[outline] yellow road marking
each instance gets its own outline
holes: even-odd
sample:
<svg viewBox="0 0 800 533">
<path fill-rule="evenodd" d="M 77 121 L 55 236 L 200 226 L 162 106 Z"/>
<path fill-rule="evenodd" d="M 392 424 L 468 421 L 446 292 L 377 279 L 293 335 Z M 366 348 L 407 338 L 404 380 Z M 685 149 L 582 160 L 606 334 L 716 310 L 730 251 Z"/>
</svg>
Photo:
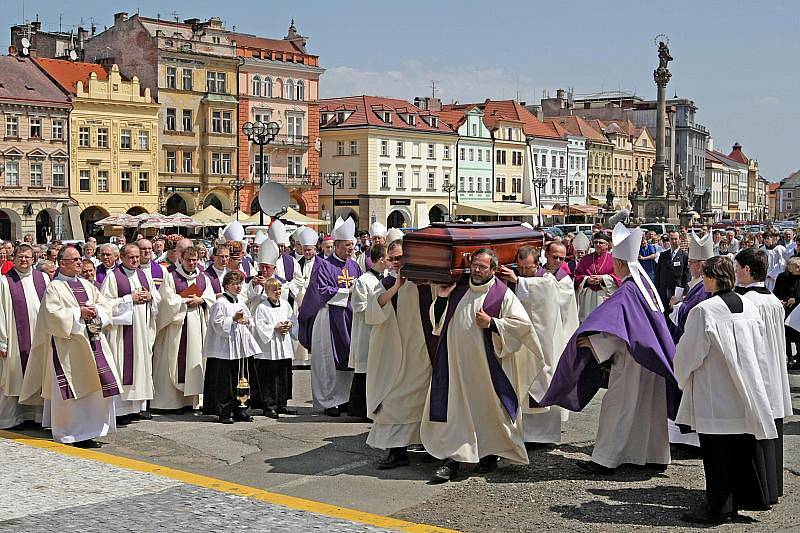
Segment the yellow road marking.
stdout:
<svg viewBox="0 0 800 533">
<path fill-rule="evenodd" d="M 41 438 L 27 436 L 18 433 L 0 430 L 0 437 L 20 443 L 62 454 L 96 461 L 131 470 L 158 475 L 192 485 L 232 494 L 290 508 L 379 527 L 395 529 L 411 533 L 451 533 L 456 531 L 435 526 L 415 523 L 296 497 L 280 494 L 180 470 L 88 449 L 82 449 Z"/>
</svg>

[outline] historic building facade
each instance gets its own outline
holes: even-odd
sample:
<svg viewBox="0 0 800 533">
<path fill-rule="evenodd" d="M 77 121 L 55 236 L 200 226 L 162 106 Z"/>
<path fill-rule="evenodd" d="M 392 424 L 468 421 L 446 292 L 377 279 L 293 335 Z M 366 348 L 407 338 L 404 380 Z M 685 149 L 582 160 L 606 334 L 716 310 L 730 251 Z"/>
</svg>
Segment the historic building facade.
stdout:
<svg viewBox="0 0 800 533">
<path fill-rule="evenodd" d="M 85 237 L 103 230 L 93 223 L 113 213 L 137 214 L 159 212 L 158 174 L 159 164 L 159 105 L 153 101 L 148 88 L 142 89 L 137 78 L 123 80 L 116 65 L 112 65 L 108 73 L 101 65 L 41 58 L 36 63 L 71 96 L 73 107 L 69 120 L 70 187 L 71 196 L 80 209 L 81 224 Z"/>
<path fill-rule="evenodd" d="M 10 55 L 0 57 L 0 107 L 3 135 L 0 139 L 0 239 L 22 240 L 26 234 L 34 235 L 37 242 L 45 242 L 49 238 L 72 238 L 72 227 L 69 223 L 69 215 L 78 216 L 74 209 L 70 210 L 68 137 L 70 102 L 64 92 L 37 67 L 31 59 Z"/>
<path fill-rule="evenodd" d="M 459 133 L 457 148 L 457 193 L 458 201 L 491 201 L 493 194 L 493 159 L 494 145 L 491 134 L 483 120 L 483 111 L 476 105 L 445 105 L 439 117 Z"/>
<path fill-rule="evenodd" d="M 604 203 L 607 189 L 611 186 L 613 174 L 612 170 L 613 154 L 613 146 L 604 135 L 587 121 L 577 116 L 560 116 L 548 120 L 567 131 L 570 136 L 584 139 L 585 150 L 586 202 L 590 205 L 598 205 Z"/>
<path fill-rule="evenodd" d="M 446 183 L 453 183 L 456 176 L 456 146 L 458 139 L 456 131 L 440 119 L 437 111 L 419 108 L 406 101 L 372 96 L 357 96 L 320 100 L 321 167 L 323 178 L 320 200 L 321 217 L 334 220 L 338 217 L 354 216 L 359 228 L 366 228 L 374 221 L 380 221 L 391 227 L 423 227 L 431 221 L 442 220 L 448 212 L 448 197 L 441 187 Z M 343 178 L 335 192 L 335 206 L 331 187 L 325 177 Z"/>
</svg>

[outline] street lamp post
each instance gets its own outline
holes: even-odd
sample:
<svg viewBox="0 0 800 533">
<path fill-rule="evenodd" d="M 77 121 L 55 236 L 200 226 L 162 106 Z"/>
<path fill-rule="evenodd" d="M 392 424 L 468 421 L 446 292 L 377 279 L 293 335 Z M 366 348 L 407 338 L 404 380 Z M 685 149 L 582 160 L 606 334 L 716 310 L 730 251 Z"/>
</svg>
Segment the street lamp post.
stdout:
<svg viewBox="0 0 800 533">
<path fill-rule="evenodd" d="M 336 220 L 335 203 L 335 194 L 336 188 L 342 186 L 344 178 L 344 173 L 340 172 L 334 172 L 332 173 L 326 173 L 324 176 L 326 183 L 332 187 L 332 199 L 331 220 L 331 224 L 335 224 Z"/>
<path fill-rule="evenodd" d="M 564 223 L 567 224 L 567 221 L 570 214 L 570 196 L 575 192 L 575 186 L 570 185 L 565 187 L 564 191 L 566 198 L 566 202 L 567 206 Z"/>
<path fill-rule="evenodd" d="M 229 184 L 235 195 L 235 215 L 237 222 L 239 218 L 240 204 L 240 192 L 246 185 L 245 181 L 238 178 L 229 182 Z"/>
<path fill-rule="evenodd" d="M 268 144 L 275 139 L 280 128 L 279 124 L 272 121 L 265 123 L 260 121 L 252 122 L 247 121 L 242 127 L 242 131 L 251 143 L 258 144 L 260 149 L 259 160 L 259 192 L 264 183 L 264 166 L 263 164 L 264 146 Z M 264 215 L 263 210 L 259 209 L 260 213 L 260 225 L 263 226 L 264 222 Z"/>
<path fill-rule="evenodd" d="M 542 192 L 545 187 L 547 183 L 547 179 L 542 176 L 533 178 L 533 185 L 537 188 L 538 192 L 537 196 L 538 212 L 538 226 L 541 227 L 542 218 L 541 213 L 542 196 Z"/>
<path fill-rule="evenodd" d="M 451 195 L 456 189 L 456 185 L 448 180 L 443 183 L 442 191 L 448 193 L 448 211 L 447 218 L 448 222 L 452 222 L 452 208 Z"/>
</svg>

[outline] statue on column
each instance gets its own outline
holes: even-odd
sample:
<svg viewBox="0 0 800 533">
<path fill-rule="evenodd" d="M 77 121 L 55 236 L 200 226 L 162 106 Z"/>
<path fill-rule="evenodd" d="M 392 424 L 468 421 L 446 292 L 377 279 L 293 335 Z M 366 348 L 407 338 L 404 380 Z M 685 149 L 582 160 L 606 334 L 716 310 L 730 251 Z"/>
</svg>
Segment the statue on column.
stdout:
<svg viewBox="0 0 800 533">
<path fill-rule="evenodd" d="M 606 196 L 606 208 L 613 211 L 614 207 L 613 203 L 614 201 L 615 195 L 610 185 L 607 189 Z"/>
<path fill-rule="evenodd" d="M 636 185 L 636 191 L 639 195 L 643 195 L 644 193 L 644 180 L 642 175 L 640 171 L 637 176 Z"/>
<path fill-rule="evenodd" d="M 668 67 L 668 62 L 674 60 L 670 54 L 669 48 L 667 43 L 661 40 L 658 45 L 659 65 L 658 69 L 662 69 L 666 70 Z"/>
</svg>

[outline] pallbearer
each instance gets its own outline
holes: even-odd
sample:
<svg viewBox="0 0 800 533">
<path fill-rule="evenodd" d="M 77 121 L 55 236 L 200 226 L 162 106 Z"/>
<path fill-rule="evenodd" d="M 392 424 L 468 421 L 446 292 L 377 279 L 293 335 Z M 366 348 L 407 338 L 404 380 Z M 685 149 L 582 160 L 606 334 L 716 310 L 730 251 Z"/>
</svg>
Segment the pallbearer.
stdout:
<svg viewBox="0 0 800 533">
<path fill-rule="evenodd" d="M 15 248 L 13 256 L 14 267 L 4 276 L 0 278 L 0 429 L 11 428 L 27 421 L 42 422 L 42 406 L 20 405 L 18 401 L 25 371 L 29 363 L 34 331 L 41 302 L 50 279 L 46 275 L 33 268 L 33 249 L 29 244 L 21 243 Z"/>
<path fill-rule="evenodd" d="M 539 267 L 538 262 L 538 249 L 528 246 L 521 247 L 516 258 L 519 275 L 506 267 L 500 266 L 500 276 L 515 285 L 515 293 L 528 313 L 544 357 L 545 365 L 534 381 L 530 391 L 530 399 L 523 403 L 523 426 L 525 443 L 560 443 L 562 422 L 567 420 L 567 411 L 557 406 L 539 408 L 536 402 L 546 393 L 562 352 L 578 325 L 574 286 L 565 262 L 566 248 L 562 243 L 552 242 L 545 247 L 546 265 Z"/>
<path fill-rule="evenodd" d="M 203 347 L 206 364 L 203 393 L 203 413 L 209 415 L 218 415 L 218 421 L 224 424 L 230 424 L 234 422 L 250 422 L 254 419 L 245 413 L 245 407 L 237 395 L 237 389 L 240 384 L 249 386 L 251 379 L 249 374 L 250 358 L 261 351 L 252 333 L 253 321 L 245 300 L 240 294 L 245 277 L 239 270 L 226 273 L 222 281 L 223 289 L 222 297 L 216 300 L 209 313 L 208 326 Z"/>
<path fill-rule="evenodd" d="M 367 362 L 367 412 L 373 423 L 366 443 L 372 447 L 388 450 L 388 454 L 378 465 L 378 469 L 389 469 L 409 464 L 408 446 L 421 443 L 420 427 L 431 378 L 431 361 L 435 354 L 437 337 L 434 336 L 429 311 L 434 298 L 431 285 L 414 283 L 402 277 L 403 251 L 401 238 L 390 242 L 387 254 L 391 265 L 387 276 L 382 279 L 373 297 L 369 299 L 365 316 L 366 323 L 372 327 Z"/>
<path fill-rule="evenodd" d="M 299 311 L 299 339 L 302 345 L 311 351 L 312 394 L 314 408 L 323 409 L 328 416 L 339 417 L 339 406 L 347 403 L 353 374 L 349 359 L 352 310 L 349 300 L 353 284 L 362 273 L 356 262 L 351 258 L 354 247 L 355 224 L 351 217 L 346 222 L 339 218 L 333 228 L 334 244 L 334 253 L 323 260 L 317 260 L 312 271 L 307 292 Z"/>
<path fill-rule="evenodd" d="M 38 403 L 40 396 L 50 400 L 45 407 L 43 425 L 52 427 L 53 440 L 86 448 L 101 447 L 94 439 L 115 431 L 114 399 L 122 390 L 112 353 L 102 331 L 110 325 L 111 303 L 89 282 L 77 276 L 81 263 L 80 251 L 72 245 L 67 245 L 58 252 L 59 274 L 48 286 L 40 308 L 34 332 L 32 354 L 24 377 L 20 401 L 26 403 Z"/>
<path fill-rule="evenodd" d="M 194 247 L 183 251 L 180 263 L 165 279 L 160 290 L 161 299 L 157 319 L 158 332 L 154 348 L 154 397 L 151 403 L 151 408 L 165 410 L 180 410 L 196 406 L 203 389 L 203 345 L 207 326 L 208 312 L 216 300 L 210 281 L 197 267 L 198 252 Z"/>
<path fill-rule="evenodd" d="M 479 463 L 479 472 L 486 472 L 496 469 L 498 457 L 502 457 L 513 463 L 527 464 L 528 459 L 523 440 L 521 402 L 526 400 L 533 378 L 543 368 L 543 360 L 526 311 L 515 295 L 495 276 L 499 260 L 491 249 L 480 249 L 472 256 L 469 284 L 438 286 L 436 300 L 430 311 L 433 332 L 439 337 L 432 373 L 431 385 L 420 430 L 423 445 L 431 455 L 445 461 L 432 478 L 435 482 L 448 481 L 457 478 L 460 463 Z"/>
<path fill-rule="evenodd" d="M 156 319 L 160 297 L 154 290 L 154 281 L 140 267 L 140 248 L 135 244 L 127 244 L 122 250 L 122 263 L 107 276 L 101 291 L 112 303 L 111 327 L 108 332 L 107 337 L 122 381 L 123 389 L 120 395 L 115 398 L 115 408 L 118 425 L 122 425 L 135 418 L 150 418 L 147 408 L 147 401 L 153 399 L 153 369 L 152 364 L 153 346 L 156 335 Z"/>
<path fill-rule="evenodd" d="M 577 265 L 574 274 L 578 308 L 578 317 L 581 322 L 608 297 L 615 292 L 620 284 L 620 280 L 615 273 L 613 256 L 608 251 L 610 243 L 610 238 L 606 233 L 601 231 L 594 234 L 594 247 L 595 251 L 583 257 Z"/>
</svg>

